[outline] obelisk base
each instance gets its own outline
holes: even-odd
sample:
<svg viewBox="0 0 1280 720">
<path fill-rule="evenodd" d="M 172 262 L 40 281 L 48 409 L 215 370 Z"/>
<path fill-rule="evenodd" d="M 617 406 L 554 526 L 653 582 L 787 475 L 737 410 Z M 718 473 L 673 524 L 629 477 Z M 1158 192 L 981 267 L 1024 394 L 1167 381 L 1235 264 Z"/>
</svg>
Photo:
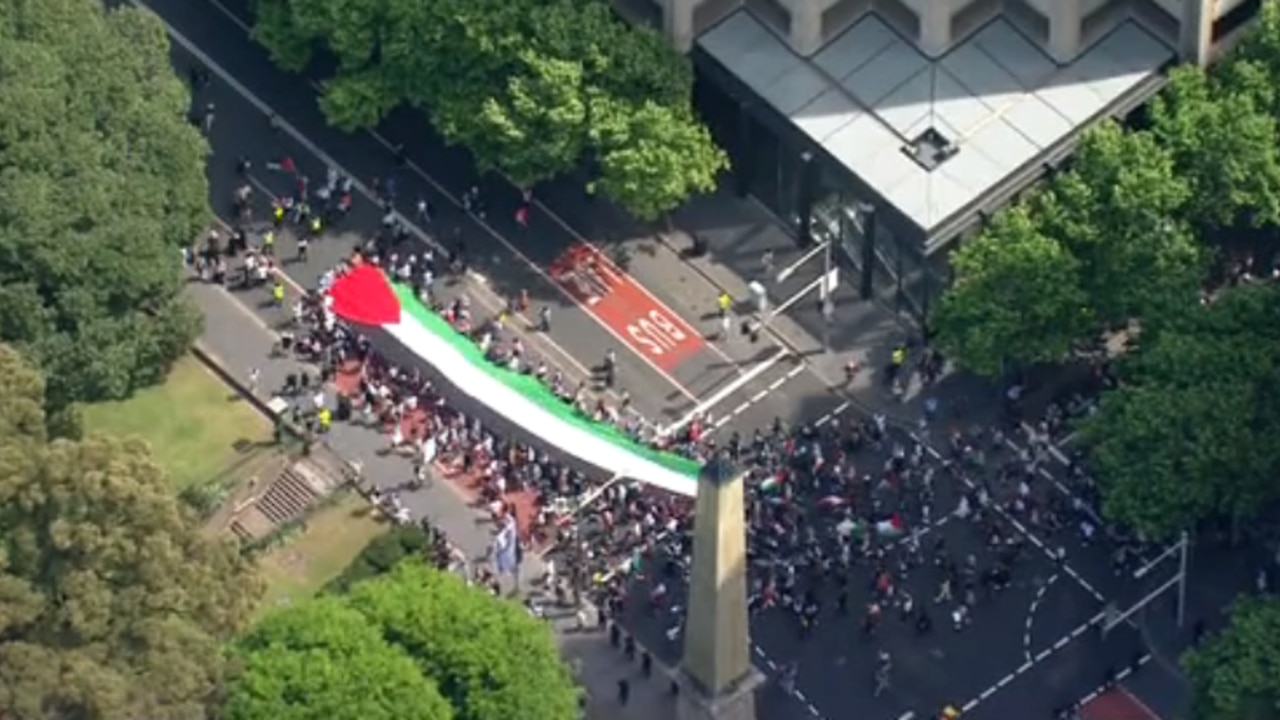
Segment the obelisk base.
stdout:
<svg viewBox="0 0 1280 720">
<path fill-rule="evenodd" d="M 765 680 L 765 676 L 752 666 L 747 675 L 735 683 L 726 691 L 710 696 L 700 684 L 682 668 L 677 672 L 677 680 L 679 687 L 676 720 L 757 720 L 755 704 L 755 692 Z"/>
</svg>

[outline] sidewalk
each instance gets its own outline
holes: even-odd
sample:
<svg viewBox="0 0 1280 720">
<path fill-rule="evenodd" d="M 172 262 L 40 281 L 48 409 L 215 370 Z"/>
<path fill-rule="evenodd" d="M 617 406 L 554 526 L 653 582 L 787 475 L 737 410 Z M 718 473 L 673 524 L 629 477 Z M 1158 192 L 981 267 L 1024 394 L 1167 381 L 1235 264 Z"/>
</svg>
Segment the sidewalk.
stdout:
<svg viewBox="0 0 1280 720">
<path fill-rule="evenodd" d="M 579 671 L 579 679 L 591 697 L 589 717 L 595 720 L 658 720 L 671 717 L 674 711 L 663 670 L 655 662 L 653 679 L 641 680 L 639 663 L 628 663 L 619 651 L 610 646 L 605 632 L 578 632 L 573 612 L 551 610 L 547 613 L 567 658 Z M 270 326 L 284 318 L 273 307 L 257 305 L 261 299 L 251 294 L 235 295 L 222 288 L 193 281 L 187 291 L 206 316 L 202 341 L 205 351 L 233 377 L 246 377 L 253 367 L 260 371 L 260 385 L 266 393 L 283 386 L 287 375 L 304 369 L 304 364 L 290 358 L 270 357 L 276 337 Z M 417 519 L 425 517 L 448 534 L 454 544 L 462 548 L 473 562 L 482 562 L 493 535 L 490 520 L 472 508 L 454 484 L 440 478 L 429 487 L 401 494 L 401 498 Z M 409 461 L 401 456 L 383 454 L 387 440 L 371 429 L 337 422 L 324 440 L 343 459 L 362 463 L 365 480 L 380 488 L 396 487 L 409 479 Z M 529 554 L 522 565 L 520 587 L 523 595 L 538 597 L 534 584 L 547 570 L 539 557 Z M 631 698 L 625 709 L 616 703 L 617 681 L 625 676 L 631 683 Z"/>
</svg>

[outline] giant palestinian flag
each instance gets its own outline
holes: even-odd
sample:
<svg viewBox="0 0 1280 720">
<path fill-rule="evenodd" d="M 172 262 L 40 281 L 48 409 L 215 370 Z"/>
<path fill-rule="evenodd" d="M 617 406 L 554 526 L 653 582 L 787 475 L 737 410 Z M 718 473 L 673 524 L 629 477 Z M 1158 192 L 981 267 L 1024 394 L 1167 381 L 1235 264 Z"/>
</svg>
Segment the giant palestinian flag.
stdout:
<svg viewBox="0 0 1280 720">
<path fill-rule="evenodd" d="M 380 328 L 419 357 L 457 389 L 496 414 L 562 452 L 616 476 L 633 479 L 688 496 L 695 495 L 700 462 L 655 449 L 635 441 L 613 425 L 592 420 L 561 399 L 538 378 L 491 363 L 476 344 L 419 301 L 409 286 L 389 283 L 382 271 L 371 265 L 360 265 L 334 283 L 329 292 L 332 312 L 351 322 Z"/>
</svg>

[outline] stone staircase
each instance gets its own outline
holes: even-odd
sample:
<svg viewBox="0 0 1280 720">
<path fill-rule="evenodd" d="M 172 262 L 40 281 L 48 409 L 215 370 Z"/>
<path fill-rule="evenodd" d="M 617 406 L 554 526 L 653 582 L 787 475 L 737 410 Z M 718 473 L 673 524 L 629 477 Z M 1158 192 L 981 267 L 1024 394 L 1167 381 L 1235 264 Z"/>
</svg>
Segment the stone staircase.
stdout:
<svg viewBox="0 0 1280 720">
<path fill-rule="evenodd" d="M 267 535 L 277 528 L 285 525 L 305 515 L 316 503 L 342 486 L 343 478 L 307 459 L 300 459 L 289 466 L 257 496 L 248 501 L 239 509 L 230 525 L 231 532 L 243 542 L 251 542 Z"/>
</svg>

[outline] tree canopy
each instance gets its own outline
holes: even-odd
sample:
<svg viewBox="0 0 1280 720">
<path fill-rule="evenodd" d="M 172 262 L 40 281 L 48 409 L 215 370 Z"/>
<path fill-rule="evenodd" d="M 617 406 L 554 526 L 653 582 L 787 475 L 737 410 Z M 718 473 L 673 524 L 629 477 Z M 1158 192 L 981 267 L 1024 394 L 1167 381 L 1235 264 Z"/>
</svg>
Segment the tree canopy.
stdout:
<svg viewBox="0 0 1280 720">
<path fill-rule="evenodd" d="M 242 628 L 261 591 L 256 576 L 233 547 L 205 539 L 175 496 L 144 443 L 95 436 L 82 441 L 45 440 L 39 372 L 16 361 L 12 349 L 0 346 L 0 569 L 0 715 L 17 718 L 91 717 L 106 720 L 131 720 L 141 717 L 178 720 L 200 717 L 213 706 L 224 669 L 222 645 Z"/>
<path fill-rule="evenodd" d="M 990 355 L 993 347 L 1012 368 L 1065 359 L 1070 348 L 1087 343 L 1104 329 L 1167 308 L 1182 309 L 1193 303 L 1205 266 L 1205 252 L 1180 214 L 1192 193 L 1187 181 L 1176 172 L 1174 157 L 1151 132 L 1127 131 L 1108 121 L 1087 131 L 1070 168 L 1053 179 L 1043 191 L 1001 213 L 974 239 L 963 244 L 951 259 L 957 282 L 941 298 L 931 320 L 940 346 L 965 368 L 992 377 L 1004 366 Z"/>
<path fill-rule="evenodd" d="M 255 35 L 281 67 L 298 73 L 310 68 L 317 48 L 332 56 L 336 70 L 325 80 L 320 105 L 330 123 L 347 131 L 374 126 L 395 108 L 406 105 L 423 110 L 446 141 L 469 149 L 482 171 L 501 171 L 523 188 L 587 166 L 595 171 L 589 189 L 598 190 L 641 219 L 653 219 L 675 208 L 691 195 L 712 190 L 728 159 L 691 111 L 692 67 L 652 31 L 628 26 L 615 17 L 607 4 L 594 0 L 258 0 Z"/>
<path fill-rule="evenodd" d="M 46 371 L 50 407 L 61 409 L 73 402 L 124 398 L 137 387 L 157 382 L 199 331 L 199 316 L 181 298 L 180 250 L 207 223 L 206 143 L 186 120 L 190 95 L 170 68 L 167 36 L 161 23 L 147 12 L 127 7 L 107 12 L 96 0 L 0 0 L 0 165 L 0 331 L 0 340 L 15 344 Z"/>
<path fill-rule="evenodd" d="M 1154 540 L 1171 538 L 1205 520 L 1226 519 L 1238 530 L 1280 499 L 1280 484 L 1274 481 L 1280 466 L 1280 451 L 1271 440 L 1280 429 L 1280 412 L 1271 401 L 1280 379 L 1280 290 L 1272 285 L 1246 285 L 1224 293 L 1215 303 L 1190 309 L 1184 316 L 1154 334 L 1141 336 L 1136 352 L 1120 361 L 1121 387 L 1104 395 L 1096 413 L 1079 424 L 1081 440 L 1098 475 L 1106 516 L 1123 521 Z"/>
<path fill-rule="evenodd" d="M 955 285 L 941 300 L 934 314 L 938 343 L 963 359 L 968 367 L 989 376 L 997 376 L 1006 364 L 1022 365 L 1061 359 L 1093 320 L 1082 285 L 1081 264 L 1058 241 L 1039 233 L 1026 208 L 1016 208 L 997 217 L 988 231 L 958 249 L 950 259 L 957 275 Z"/>
<path fill-rule="evenodd" d="M 405 560 L 379 576 L 355 584 L 346 595 L 327 595 L 276 611 L 238 643 L 235 652 L 244 671 L 231 683 L 226 710 L 231 720 L 266 718 L 376 717 L 453 718 L 460 720 L 559 720 L 577 716 L 579 695 L 547 626 L 529 615 L 522 606 L 469 586 L 454 574 L 435 570 L 418 561 Z M 369 699 L 368 694 L 397 699 L 408 692 L 420 697 L 396 715 L 394 702 Z M 355 661 L 340 665 L 344 672 L 328 672 L 344 657 Z M 351 710 L 344 710 L 343 696 L 349 696 Z M 406 669 L 413 669 L 419 679 L 411 679 Z"/>
<path fill-rule="evenodd" d="M 433 681 L 424 675 L 411 657 L 385 640 L 377 627 L 339 596 L 323 596 L 269 616 L 236 643 L 232 651 L 240 667 L 232 683 L 220 717 L 233 720 L 451 720 L 454 712 Z"/>
<path fill-rule="evenodd" d="M 560 656 L 549 628 L 517 603 L 499 599 L 465 584 L 454 574 L 438 571 L 416 562 L 402 562 L 388 574 L 353 587 L 349 602 L 413 658 L 427 675 L 435 679 L 455 709 L 458 720 L 505 720 L 516 717 L 532 720 L 557 720 L 577 714 L 579 692 Z"/>
<path fill-rule="evenodd" d="M 1239 598 L 1233 607 L 1229 626 L 1183 658 L 1183 663 L 1194 692 L 1194 717 L 1200 720 L 1274 720 L 1280 717 L 1280 644 L 1275 641 L 1280 635 L 1280 601 L 1273 596 Z"/>
</svg>

